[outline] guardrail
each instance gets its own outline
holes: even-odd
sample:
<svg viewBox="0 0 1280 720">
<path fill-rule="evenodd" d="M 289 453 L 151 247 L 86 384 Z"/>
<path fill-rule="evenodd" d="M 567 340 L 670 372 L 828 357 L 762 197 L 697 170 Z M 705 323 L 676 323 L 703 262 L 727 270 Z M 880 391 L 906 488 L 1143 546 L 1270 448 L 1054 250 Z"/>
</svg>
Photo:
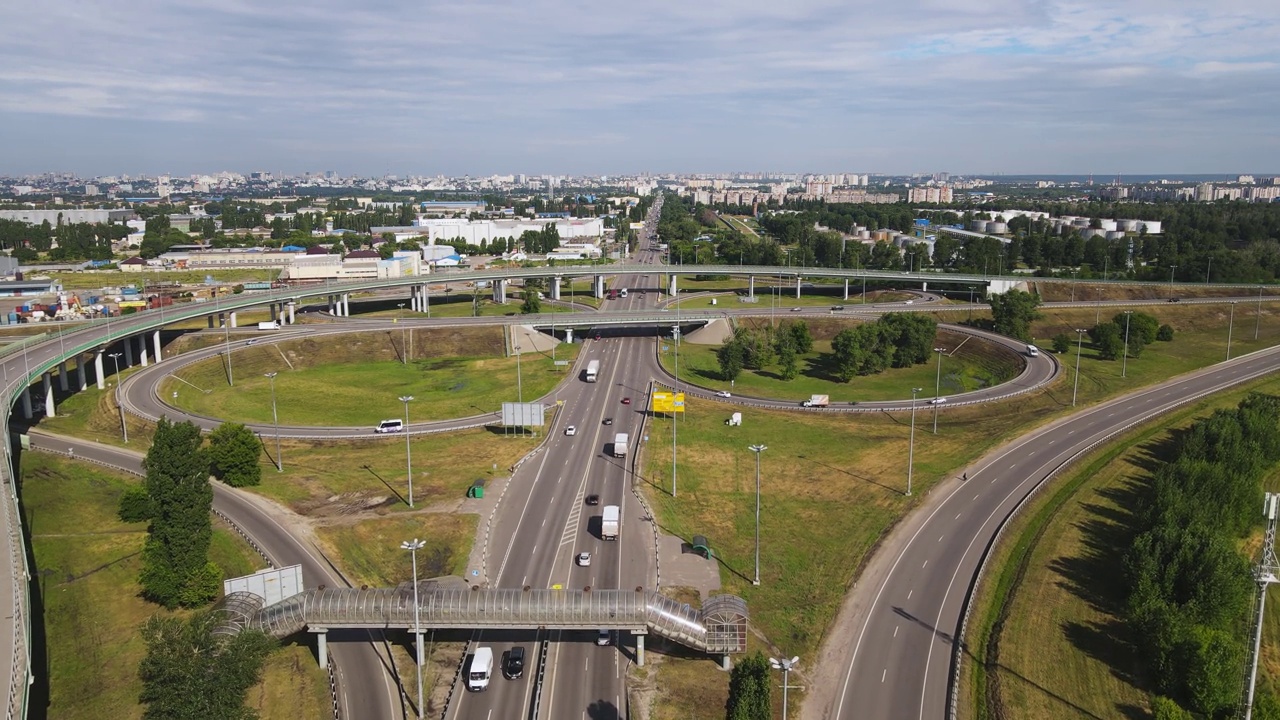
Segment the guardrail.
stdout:
<svg viewBox="0 0 1280 720">
<path fill-rule="evenodd" d="M 540 642 L 539 647 L 537 667 L 535 674 L 535 682 L 529 714 L 529 720 L 539 720 L 542 693 L 545 679 L 550 644 L 549 639 Z"/>
<path fill-rule="evenodd" d="M 447 692 L 441 716 L 442 720 L 447 720 L 450 708 L 455 700 L 455 694 L 464 668 L 474 640 L 469 639 L 464 645 L 463 650 L 457 671 L 454 675 L 454 678 Z"/>
<path fill-rule="evenodd" d="M 1163 406 L 1108 433 L 1073 453 L 1048 472 L 1015 506 L 1000 522 L 995 532 L 984 547 L 977 569 L 966 592 L 959 630 L 955 637 L 949 683 L 948 720 L 956 720 L 960 693 L 960 680 L 969 621 L 973 607 L 973 600 L 987 570 L 989 560 L 1012 521 L 1041 490 L 1048 485 L 1048 481 L 1102 445 L 1133 429 L 1173 410 L 1223 390 L 1274 372 L 1274 368 L 1265 368 L 1244 376 L 1233 378 L 1227 384 L 1190 395 Z M 1234 359 L 1237 363 L 1256 354 L 1268 351 L 1264 349 Z M 1231 362 L 1227 361 L 1210 368 L 1216 368 Z"/>
<path fill-rule="evenodd" d="M 6 413 L 3 421 L 5 466 L 0 472 L 5 473 L 4 482 L 8 485 L 7 497 L 1 501 L 4 525 L 11 551 L 7 560 L 12 581 L 12 633 L 13 643 L 6 715 L 9 720 L 26 718 L 30 694 L 30 687 L 34 679 L 31 668 L 30 574 L 24 537 L 22 533 L 11 442 Z M 4 395 L 9 408 L 12 404 L 13 394 L 6 390 Z"/>
</svg>

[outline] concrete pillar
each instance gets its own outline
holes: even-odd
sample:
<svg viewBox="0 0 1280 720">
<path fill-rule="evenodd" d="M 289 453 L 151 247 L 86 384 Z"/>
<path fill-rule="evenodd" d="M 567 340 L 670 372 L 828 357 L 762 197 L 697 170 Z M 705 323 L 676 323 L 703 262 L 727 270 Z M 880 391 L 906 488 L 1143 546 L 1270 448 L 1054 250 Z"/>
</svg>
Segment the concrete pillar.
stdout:
<svg viewBox="0 0 1280 720">
<path fill-rule="evenodd" d="M 153 334 L 153 346 L 155 362 L 159 363 L 162 359 L 161 342 L 161 338 L 159 330 L 156 330 Z"/>
<path fill-rule="evenodd" d="M 131 339 L 127 337 L 123 339 L 122 344 L 124 352 L 124 367 L 127 368 L 132 367 L 134 363 L 133 350 Z"/>
<path fill-rule="evenodd" d="M 494 280 L 492 287 L 492 301 L 499 304 L 506 304 L 506 294 L 507 280 Z"/>
<path fill-rule="evenodd" d="M 636 634 L 635 636 L 636 648 L 636 663 L 637 667 L 644 667 L 645 634 Z"/>
<path fill-rule="evenodd" d="M 668 293 L 670 295 L 674 298 L 677 294 L 678 290 L 677 281 L 677 276 L 673 274 L 669 276 Z"/>
<path fill-rule="evenodd" d="M 142 367 L 148 367 L 148 356 L 146 339 L 145 335 L 138 336 L 140 357 L 140 363 Z"/>
<path fill-rule="evenodd" d="M 238 327 L 237 320 L 238 322 L 238 312 L 230 312 L 228 318 L 228 328 L 234 329 Z"/>
<path fill-rule="evenodd" d="M 923 292 L 927 292 L 928 290 L 927 286 L 927 282 L 922 282 L 922 290 Z"/>
<path fill-rule="evenodd" d="M 801 296 L 801 279 L 799 275 L 797 275 L 796 282 L 796 294 L 795 296 L 798 300 Z"/>
<path fill-rule="evenodd" d="M 207 321 L 208 329 L 215 329 L 215 318 L 212 314 L 207 317 Z"/>
<path fill-rule="evenodd" d="M 21 397 L 22 401 L 23 415 L 25 419 L 29 420 L 33 419 L 33 409 L 30 389 L 30 385 L 23 388 Z"/>
<path fill-rule="evenodd" d="M 552 279 L 550 291 L 551 292 L 550 296 L 552 300 L 559 301 L 561 298 L 561 277 L 557 276 Z"/>
<path fill-rule="evenodd" d="M 45 416 L 49 418 L 55 417 L 55 408 L 54 395 L 52 383 L 51 373 L 45 372 L 43 375 L 43 386 L 45 398 Z"/>
<path fill-rule="evenodd" d="M 565 328 L 565 342 L 571 344 L 573 341 L 573 328 Z"/>
<path fill-rule="evenodd" d="M 601 275 L 596 275 L 593 279 L 593 296 L 597 299 L 603 299 L 605 296 L 605 278 Z"/>
<path fill-rule="evenodd" d="M 334 296 L 330 294 L 327 298 L 327 310 L 331 315 L 334 314 Z"/>
<path fill-rule="evenodd" d="M 103 353 L 100 349 L 95 355 L 94 362 L 96 383 L 98 390 L 105 390 L 105 385 L 103 361 L 104 356 Z"/>
<path fill-rule="evenodd" d="M 269 303 L 269 320 L 272 322 L 279 322 L 278 304 L 274 303 Z"/>
<path fill-rule="evenodd" d="M 327 640 L 327 628 L 322 628 L 311 627 L 307 630 L 317 636 L 317 652 L 320 669 L 328 669 Z"/>
<path fill-rule="evenodd" d="M 848 302 L 849 296 L 849 281 L 847 278 L 844 280 L 844 284 L 843 299 Z"/>
<path fill-rule="evenodd" d="M 748 279 L 749 280 L 748 297 L 750 299 L 754 299 L 755 296 L 754 291 L 754 276 L 749 274 Z"/>
<path fill-rule="evenodd" d="M 218 313 L 217 318 L 217 327 L 221 327 L 225 326 L 226 321 L 226 317 L 225 313 Z"/>
<path fill-rule="evenodd" d="M 722 656 L 721 665 L 722 670 L 726 671 L 730 671 L 732 668 L 732 664 L 731 655 L 726 654 Z"/>
<path fill-rule="evenodd" d="M 77 358 L 77 377 L 80 391 L 84 391 L 87 387 L 87 381 L 85 367 L 85 360 L 83 355 L 79 355 Z"/>
<path fill-rule="evenodd" d="M 60 389 L 65 393 L 69 391 L 68 378 L 68 369 L 66 361 L 61 361 L 58 366 L 58 372 Z"/>
<path fill-rule="evenodd" d="M 292 326 L 296 321 L 296 302 L 290 302 L 288 305 L 288 321 Z"/>
</svg>

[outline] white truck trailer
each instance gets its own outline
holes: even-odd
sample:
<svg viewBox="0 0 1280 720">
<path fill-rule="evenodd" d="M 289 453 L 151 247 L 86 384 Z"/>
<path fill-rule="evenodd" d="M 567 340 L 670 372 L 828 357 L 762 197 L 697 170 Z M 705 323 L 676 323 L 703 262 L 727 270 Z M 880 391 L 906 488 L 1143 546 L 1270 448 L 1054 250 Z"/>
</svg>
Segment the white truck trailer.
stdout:
<svg viewBox="0 0 1280 720">
<path fill-rule="evenodd" d="M 601 540 L 616 540 L 619 534 L 620 526 L 620 507 L 615 505 L 609 505 L 604 507 L 603 511 L 601 529 Z"/>
<path fill-rule="evenodd" d="M 629 441 L 629 437 L 627 433 L 617 433 L 615 436 L 612 449 L 614 457 L 621 458 L 626 457 Z"/>
<path fill-rule="evenodd" d="M 811 396 L 811 398 L 802 402 L 802 407 L 828 407 L 830 403 L 828 395 L 823 394 L 821 395 L 816 394 Z"/>
<path fill-rule="evenodd" d="M 280 330 L 280 324 L 275 321 L 265 321 L 257 323 L 257 330 Z"/>
<path fill-rule="evenodd" d="M 586 371 L 585 378 L 586 382 L 592 383 L 597 382 L 599 372 L 600 364 L 599 360 L 591 360 L 588 364 Z"/>
</svg>

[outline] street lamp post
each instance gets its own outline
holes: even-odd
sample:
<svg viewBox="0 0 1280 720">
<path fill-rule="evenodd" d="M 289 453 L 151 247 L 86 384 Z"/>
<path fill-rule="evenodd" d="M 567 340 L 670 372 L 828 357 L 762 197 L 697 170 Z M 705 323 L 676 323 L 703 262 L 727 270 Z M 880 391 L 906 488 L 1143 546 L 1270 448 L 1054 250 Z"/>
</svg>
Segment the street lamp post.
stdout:
<svg viewBox="0 0 1280 720">
<path fill-rule="evenodd" d="M 1230 316 L 1228 328 L 1228 338 L 1226 352 L 1226 360 L 1231 360 L 1231 350 L 1232 334 L 1234 322 L 1234 310 L 1237 303 L 1234 301 L 1230 303 Z"/>
<path fill-rule="evenodd" d="M 398 308 L 397 323 L 401 325 L 402 343 L 402 363 L 407 365 L 408 349 L 405 340 L 405 329 L 403 323 L 403 309 L 405 305 L 404 303 L 397 303 Z"/>
<path fill-rule="evenodd" d="M 513 346 L 516 355 L 517 367 L 518 402 L 523 403 L 522 386 L 521 359 L 521 347 L 518 343 Z"/>
<path fill-rule="evenodd" d="M 404 423 L 404 431 L 406 439 L 406 467 L 408 486 L 408 504 L 412 509 L 414 506 L 414 500 L 411 465 L 411 452 L 409 418 L 409 403 L 415 399 L 410 395 L 405 396 L 400 396 L 399 399 L 404 405 L 405 420 Z"/>
<path fill-rule="evenodd" d="M 1177 265 L 1170 265 L 1171 271 L 1169 285 L 1169 297 L 1173 299 L 1173 291 L 1174 276 L 1176 269 Z"/>
<path fill-rule="evenodd" d="M 223 313 L 224 337 L 225 341 L 224 343 L 227 365 L 228 384 L 233 388 L 234 384 L 232 366 L 232 361 L 229 343 L 229 330 L 231 314 L 230 312 Z"/>
<path fill-rule="evenodd" d="M 914 449 L 914 421 L 916 413 L 916 395 L 924 389 L 922 388 L 912 388 L 911 424 L 909 448 L 908 479 L 906 496 L 912 496 L 913 457 Z"/>
<path fill-rule="evenodd" d="M 1125 329 L 1124 352 L 1122 363 L 1122 378 L 1126 377 L 1127 373 L 1127 353 L 1129 341 L 1129 337 L 1130 317 L 1133 311 L 1131 310 L 1124 310 L 1125 320 Z"/>
<path fill-rule="evenodd" d="M 935 388 L 935 398 L 933 418 L 933 434 L 937 434 L 938 407 L 939 403 L 936 402 L 940 395 L 940 373 L 943 355 L 947 352 L 944 348 L 934 348 L 935 353 L 937 353 L 938 360 L 936 373 Z"/>
<path fill-rule="evenodd" d="M 278 419 L 276 399 L 274 391 L 274 380 L 278 372 L 273 371 L 264 374 L 270 381 L 273 418 L 273 423 L 275 428 L 276 442 L 276 464 L 278 472 L 282 472 L 282 461 L 280 435 Z"/>
<path fill-rule="evenodd" d="M 1073 407 L 1076 406 L 1078 390 L 1079 373 L 1079 369 L 1083 334 L 1087 331 L 1080 329 L 1075 329 L 1078 334 L 1077 355 L 1077 359 L 1075 369 L 1075 377 L 1073 389 Z"/>
<path fill-rule="evenodd" d="M 109 354 L 113 361 L 115 368 L 116 379 L 114 397 L 119 411 L 122 429 L 123 441 L 128 444 L 127 425 L 125 419 L 125 415 L 120 400 L 119 386 L 120 382 L 119 360 L 121 353 L 117 352 Z"/>
<path fill-rule="evenodd" d="M 756 496 L 755 519 L 755 572 L 753 585 L 760 586 L 760 519 L 761 497 L 760 464 L 761 453 L 768 448 L 762 444 L 751 445 L 748 449 L 754 452 L 756 457 Z"/>
<path fill-rule="evenodd" d="M 419 589 L 416 560 L 416 551 L 424 546 L 425 542 L 415 538 L 414 540 L 402 542 L 401 549 L 410 550 L 413 570 L 414 604 L 414 629 L 417 664 L 416 668 L 417 684 L 417 716 L 419 720 L 423 719 L 423 692 L 422 669 L 424 661 L 422 651 L 422 635 L 420 623 L 419 605 Z"/>
<path fill-rule="evenodd" d="M 1259 285 L 1257 304 L 1255 315 L 1255 334 L 1254 339 L 1257 340 L 1259 336 L 1260 320 L 1260 309 L 1262 296 L 1263 286 Z"/>
<path fill-rule="evenodd" d="M 796 668 L 799 660 L 798 655 L 789 659 L 780 659 L 770 658 L 770 663 L 773 668 L 777 670 L 782 670 L 784 674 L 783 690 L 784 697 L 783 720 L 787 719 L 788 706 L 789 672 Z"/>
</svg>

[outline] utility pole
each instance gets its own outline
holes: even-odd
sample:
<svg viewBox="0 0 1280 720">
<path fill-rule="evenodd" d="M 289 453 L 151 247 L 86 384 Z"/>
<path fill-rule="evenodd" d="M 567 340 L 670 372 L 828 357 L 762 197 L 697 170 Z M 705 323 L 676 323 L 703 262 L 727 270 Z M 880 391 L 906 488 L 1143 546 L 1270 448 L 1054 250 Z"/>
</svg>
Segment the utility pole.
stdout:
<svg viewBox="0 0 1280 720">
<path fill-rule="evenodd" d="M 120 395 L 119 388 L 121 379 L 119 368 L 119 359 L 122 353 L 116 352 L 109 354 L 113 361 L 115 368 L 116 377 L 114 397 L 119 411 L 121 423 L 123 439 L 123 443 L 128 443 L 127 427 L 124 410 L 120 402 Z M 24 363 L 25 361 L 25 345 L 24 343 Z M 28 369 L 27 373 L 28 379 L 30 374 Z"/>
<path fill-rule="evenodd" d="M 1231 351 L 1232 335 L 1234 320 L 1234 310 L 1237 303 L 1234 301 L 1230 303 L 1230 316 L 1228 328 L 1228 335 L 1226 353 L 1226 360 L 1231 360 Z"/>
<path fill-rule="evenodd" d="M 423 690 L 422 667 L 424 662 L 422 651 L 422 634 L 420 622 L 419 586 L 417 574 L 416 551 L 424 547 L 425 542 L 416 538 L 411 541 L 402 542 L 401 549 L 409 550 L 411 554 L 413 573 L 414 599 L 414 629 L 416 652 L 417 700 L 417 714 L 418 720 L 422 720 L 424 711 L 423 704 Z"/>
<path fill-rule="evenodd" d="M 760 526 L 761 492 L 760 467 L 761 453 L 768 448 L 762 444 L 755 444 L 747 448 L 755 453 L 756 465 L 756 496 L 755 519 L 755 572 L 753 585 L 760 586 Z"/>
<path fill-rule="evenodd" d="M 1127 353 L 1129 338 L 1130 317 L 1133 311 L 1131 310 L 1124 311 L 1125 317 L 1125 330 L 1124 353 L 1122 364 L 1122 378 L 1126 377 L 1127 373 Z"/>
<path fill-rule="evenodd" d="M 1077 400 L 1079 376 L 1079 369 L 1083 334 L 1087 331 L 1080 329 L 1075 329 L 1078 334 L 1077 359 L 1075 369 L 1075 377 L 1073 389 L 1073 401 L 1072 406 L 1075 407 Z"/>
<path fill-rule="evenodd" d="M 947 352 L 944 348 L 933 348 L 938 358 L 935 386 L 934 408 L 933 419 L 933 434 L 937 434 L 938 407 L 939 403 L 937 401 L 940 395 L 940 373 L 943 355 Z"/>
<path fill-rule="evenodd" d="M 281 451 L 280 432 L 278 420 L 277 407 L 274 389 L 274 380 L 278 373 L 274 371 L 263 374 L 270 380 L 273 423 L 275 428 L 276 442 L 276 464 L 278 472 L 282 472 L 282 458 Z"/>
<path fill-rule="evenodd" d="M 414 506 L 414 498 L 412 478 L 411 463 L 410 427 L 409 422 L 409 403 L 415 399 L 410 395 L 400 396 L 399 399 L 404 405 L 405 420 L 404 423 L 404 431 L 406 439 L 406 467 L 408 486 L 408 504 L 412 509 Z"/>
<path fill-rule="evenodd" d="M 1254 339 L 1257 340 L 1259 336 L 1260 320 L 1260 308 L 1263 288 L 1260 284 L 1259 288 L 1257 304 L 1255 315 L 1255 334 Z"/>
<path fill-rule="evenodd" d="M 911 416 L 908 471 L 908 481 L 907 485 L 906 496 L 912 496 L 913 457 L 914 451 L 914 438 L 915 432 L 914 427 L 914 423 L 916 411 L 916 395 L 924 389 L 922 388 L 913 388 L 912 393 Z"/>
</svg>

